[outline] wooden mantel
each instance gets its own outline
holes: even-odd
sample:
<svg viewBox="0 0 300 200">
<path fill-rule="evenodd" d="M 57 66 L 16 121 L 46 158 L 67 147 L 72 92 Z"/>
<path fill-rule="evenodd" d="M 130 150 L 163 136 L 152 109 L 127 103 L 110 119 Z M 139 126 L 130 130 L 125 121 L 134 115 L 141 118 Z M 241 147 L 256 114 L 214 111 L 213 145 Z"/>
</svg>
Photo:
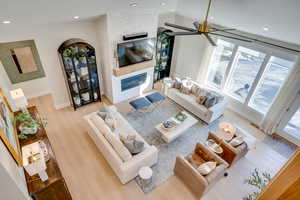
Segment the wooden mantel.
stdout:
<svg viewBox="0 0 300 200">
<path fill-rule="evenodd" d="M 132 73 L 136 71 L 137 71 L 147 68 L 154 67 L 155 65 L 155 61 L 153 60 L 149 61 L 144 62 L 131 65 L 121 68 L 117 69 L 113 69 L 113 72 L 114 76 L 121 76 Z"/>
</svg>

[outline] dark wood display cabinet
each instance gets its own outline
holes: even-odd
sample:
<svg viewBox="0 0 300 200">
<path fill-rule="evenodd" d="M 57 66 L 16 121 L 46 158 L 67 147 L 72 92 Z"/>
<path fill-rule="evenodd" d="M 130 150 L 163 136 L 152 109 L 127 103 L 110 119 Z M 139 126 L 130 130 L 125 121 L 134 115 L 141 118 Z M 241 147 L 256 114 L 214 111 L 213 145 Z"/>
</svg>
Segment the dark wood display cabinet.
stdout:
<svg viewBox="0 0 300 200">
<path fill-rule="evenodd" d="M 50 142 L 47 136 L 45 128 L 41 127 L 36 134 L 32 135 L 28 135 L 28 139 L 24 140 L 20 139 L 20 147 L 31 144 L 35 142 L 40 142 L 42 141 L 46 148 L 48 153 L 47 156 L 47 160 L 46 164 L 47 168 L 46 171 L 49 178 L 44 183 L 39 177 L 39 175 L 29 176 L 29 174 L 24 170 L 28 191 L 31 197 L 35 200 L 72 200 L 72 198 L 65 181 L 64 177 L 63 177 L 58 164 Z M 34 106 L 28 108 L 28 110 L 31 115 L 35 119 L 39 117 L 37 108 Z M 16 112 L 15 115 L 16 115 L 20 112 Z M 18 132 L 19 134 L 19 129 Z"/>
<path fill-rule="evenodd" d="M 69 95 L 73 106 L 75 110 L 80 107 L 96 101 L 101 101 L 100 87 L 97 68 L 95 50 L 91 45 L 80 39 L 71 39 L 66 41 L 59 47 L 58 51 L 61 57 L 63 68 L 65 72 L 65 76 L 69 91 Z"/>
<path fill-rule="evenodd" d="M 164 78 L 165 77 L 169 77 L 171 68 L 171 66 L 173 51 L 175 37 L 174 36 L 170 36 L 165 33 L 169 32 L 173 32 L 171 30 L 163 28 L 164 27 L 159 27 L 158 30 L 157 34 L 156 53 L 156 64 L 154 74 L 154 82 L 156 82 Z"/>
</svg>

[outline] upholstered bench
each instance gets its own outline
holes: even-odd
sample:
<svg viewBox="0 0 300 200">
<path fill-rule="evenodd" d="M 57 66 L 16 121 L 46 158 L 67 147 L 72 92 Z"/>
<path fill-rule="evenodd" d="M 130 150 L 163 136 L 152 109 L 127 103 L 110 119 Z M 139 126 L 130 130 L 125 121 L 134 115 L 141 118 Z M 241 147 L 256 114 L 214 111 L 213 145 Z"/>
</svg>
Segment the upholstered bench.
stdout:
<svg viewBox="0 0 300 200">
<path fill-rule="evenodd" d="M 160 93 L 159 92 L 155 92 L 151 94 L 146 96 L 146 99 L 152 103 L 153 104 L 158 104 L 164 100 L 166 99 L 166 97 Z"/>
<path fill-rule="evenodd" d="M 146 99 L 145 97 L 140 97 L 142 98 L 139 98 L 129 102 L 130 105 L 137 111 L 141 111 L 141 112 L 145 111 L 151 106 L 151 102 Z"/>
</svg>

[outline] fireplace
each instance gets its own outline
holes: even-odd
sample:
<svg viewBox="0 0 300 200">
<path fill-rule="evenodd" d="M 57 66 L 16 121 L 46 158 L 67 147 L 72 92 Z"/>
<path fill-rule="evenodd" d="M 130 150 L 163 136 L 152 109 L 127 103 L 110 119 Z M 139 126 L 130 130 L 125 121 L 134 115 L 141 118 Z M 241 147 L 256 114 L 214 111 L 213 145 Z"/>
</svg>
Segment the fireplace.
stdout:
<svg viewBox="0 0 300 200">
<path fill-rule="evenodd" d="M 112 75 L 112 87 L 113 95 L 112 102 L 115 104 L 128 99 L 139 96 L 146 92 L 151 90 L 153 87 L 153 81 L 154 67 L 148 67 L 150 68 L 146 68 L 123 75 L 117 76 Z"/>
<path fill-rule="evenodd" d="M 147 73 L 146 72 L 141 74 L 140 74 L 127 78 L 121 80 L 121 90 L 122 92 L 127 90 L 141 85 L 145 83 L 147 77 Z"/>
</svg>

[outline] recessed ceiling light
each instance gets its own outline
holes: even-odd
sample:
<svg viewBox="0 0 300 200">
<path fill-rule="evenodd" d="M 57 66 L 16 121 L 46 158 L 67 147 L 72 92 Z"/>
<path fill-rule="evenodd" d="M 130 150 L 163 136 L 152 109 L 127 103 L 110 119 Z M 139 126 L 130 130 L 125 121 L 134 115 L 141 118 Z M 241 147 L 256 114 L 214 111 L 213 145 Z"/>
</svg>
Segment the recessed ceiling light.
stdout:
<svg viewBox="0 0 300 200">
<path fill-rule="evenodd" d="M 79 16 L 75 16 L 72 18 L 76 19 L 79 19 Z"/>
<path fill-rule="evenodd" d="M 264 32 L 265 31 L 269 31 L 269 28 L 267 27 L 263 27 Z"/>
<path fill-rule="evenodd" d="M 164 6 L 167 4 L 165 2 L 160 2 L 162 3 L 159 5 Z"/>
<path fill-rule="evenodd" d="M 135 2 L 129 4 L 131 5 L 129 6 L 133 7 L 137 7 L 137 3 Z"/>
<path fill-rule="evenodd" d="M 1 23 L 5 24 L 10 24 L 12 22 L 10 21 L 6 20 Z"/>
</svg>

